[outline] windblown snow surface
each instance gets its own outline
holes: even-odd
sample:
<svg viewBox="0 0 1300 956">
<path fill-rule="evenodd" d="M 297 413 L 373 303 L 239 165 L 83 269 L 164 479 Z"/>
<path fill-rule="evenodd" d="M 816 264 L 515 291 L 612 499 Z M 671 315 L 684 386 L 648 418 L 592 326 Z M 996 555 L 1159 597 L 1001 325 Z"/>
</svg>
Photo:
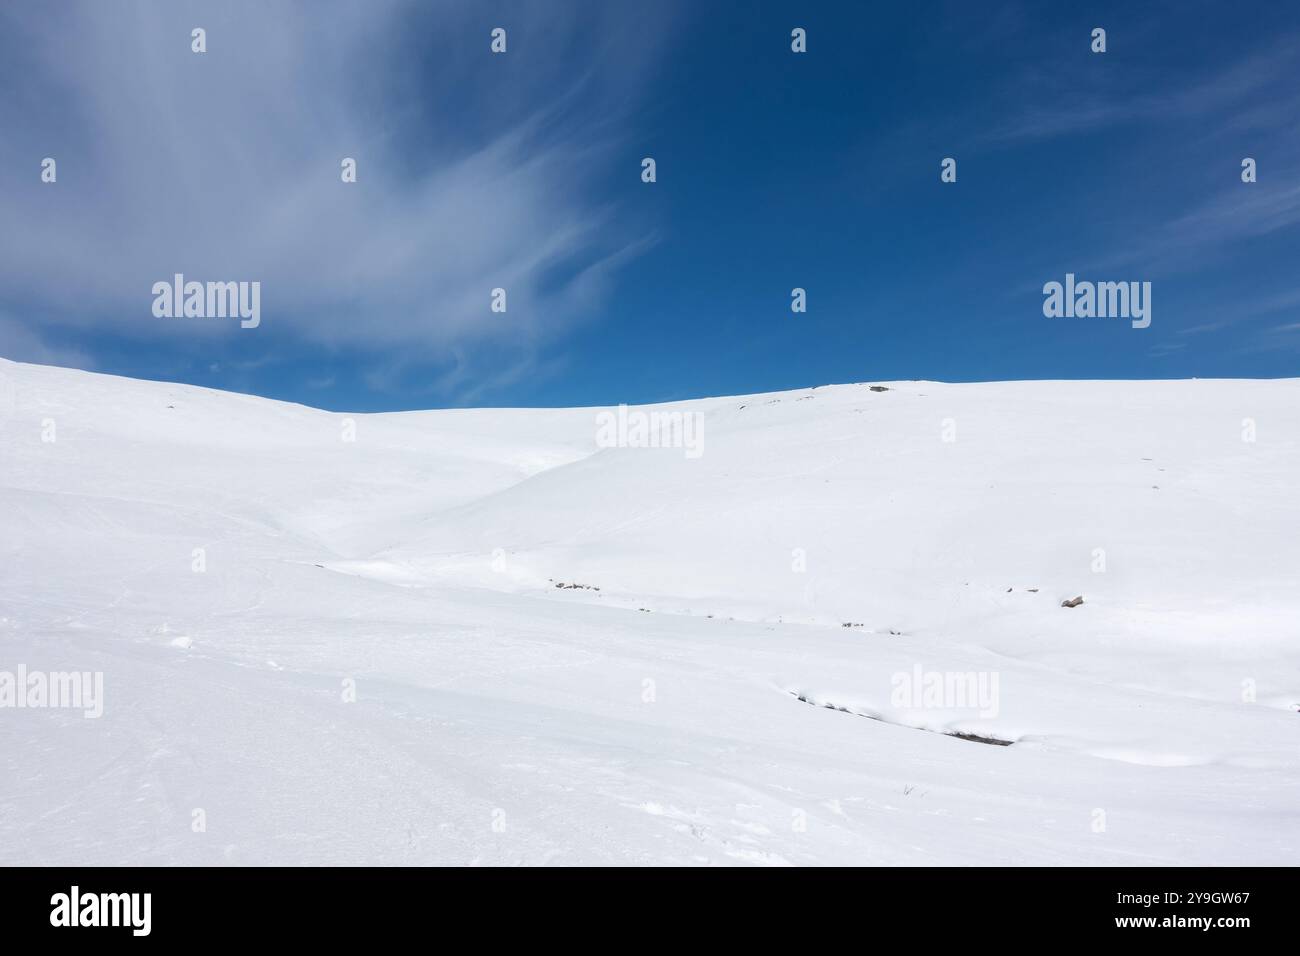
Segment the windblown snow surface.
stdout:
<svg viewBox="0 0 1300 956">
<path fill-rule="evenodd" d="M 0 670 L 103 672 L 103 717 L 54 708 L 0 708 L 0 862 L 18 864 L 1296 864 L 1300 840 L 1300 381 L 1226 381 L 848 385 L 660 406 L 701 416 L 702 455 L 671 448 L 597 448 L 595 410 L 462 410 L 349 416 L 211 390 L 0 361 Z M 918 673 L 996 678 L 996 707 L 897 696 Z"/>
</svg>

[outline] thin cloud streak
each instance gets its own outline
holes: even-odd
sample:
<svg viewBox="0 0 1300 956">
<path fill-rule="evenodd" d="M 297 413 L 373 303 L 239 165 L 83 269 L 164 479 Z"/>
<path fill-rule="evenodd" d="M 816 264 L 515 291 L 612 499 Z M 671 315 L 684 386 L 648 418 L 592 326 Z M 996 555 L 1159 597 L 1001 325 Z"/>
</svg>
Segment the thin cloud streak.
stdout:
<svg viewBox="0 0 1300 956">
<path fill-rule="evenodd" d="M 439 22 L 476 45 L 429 67 L 439 84 L 433 98 L 463 90 L 454 116 L 437 116 L 435 134 L 405 135 L 403 118 L 421 111 L 422 76 L 396 69 L 395 90 L 371 83 L 369 63 L 410 55 L 411 20 L 432 14 L 428 5 L 398 1 L 362 4 L 328 1 L 308 4 L 235 4 L 82 3 L 57 23 L 29 5 L 4 10 L 0 78 L 8 89 L 42 90 L 47 105 L 38 110 L 26 93 L 0 104 L 0 126 L 15 131 L 0 144 L 0 218 L 17 226 L 0 232 L 0 276 L 12 314 L 41 313 L 51 324 L 133 338 L 217 339 L 202 323 L 161 324 L 150 314 L 152 283 L 180 272 L 193 279 L 261 281 L 265 335 L 278 341 L 365 352 L 400 349 L 413 361 L 436 358 L 454 345 L 468 355 L 500 343 L 551 341 L 593 314 L 607 285 L 598 280 L 643 246 L 650 227 L 627 221 L 591 198 L 584 182 L 609 161 L 622 114 L 599 97 L 632 101 L 653 66 L 660 28 L 639 31 L 640 61 L 614 79 L 602 75 L 617 53 L 605 53 L 558 95 L 522 92 L 495 96 L 491 71 L 509 69 L 511 52 L 493 62 L 486 35 L 463 5 L 438 4 Z M 513 42 L 544 35 L 536 49 L 556 51 L 539 68 L 560 71 L 566 18 L 525 10 L 511 16 Z M 571 115 L 584 102 L 607 117 L 597 146 Z M 58 183 L 40 184 L 38 160 L 48 155 L 58 160 Z M 208 53 L 190 52 L 190 30 L 196 23 L 208 30 Z M 491 289 L 507 289 L 508 314 L 490 312 Z M 358 183 L 340 182 L 340 160 L 357 159 Z M 628 20 L 627 14 L 593 8 L 598 21 Z M 631 25 L 608 22 L 601 33 L 618 36 Z"/>
</svg>

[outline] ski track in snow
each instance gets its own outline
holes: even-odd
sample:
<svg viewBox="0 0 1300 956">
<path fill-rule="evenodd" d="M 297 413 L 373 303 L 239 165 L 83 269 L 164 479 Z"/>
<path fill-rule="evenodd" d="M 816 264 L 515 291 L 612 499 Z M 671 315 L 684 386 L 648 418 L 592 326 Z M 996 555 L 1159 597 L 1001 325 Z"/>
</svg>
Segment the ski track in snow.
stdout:
<svg viewBox="0 0 1300 956">
<path fill-rule="evenodd" d="M 1300 846 L 1300 501 L 1300 381 L 1082 382 L 851 385 L 671 405 L 703 416 L 704 452 L 595 447 L 595 409 L 473 410 L 348 416 L 214 391 L 0 361 L 0 384 L 15 398 L 0 425 L 0 670 L 103 672 L 104 716 L 91 720 L 70 709 L 0 709 L 0 863 L 17 864 L 807 865 L 812 864 L 1295 864 Z M 925 673 L 997 675 L 995 713 L 953 702 L 896 701 L 896 683 L 919 665 Z M 1257 442 L 1240 441 L 1241 418 L 1259 422 Z M 356 442 L 339 439 L 344 417 L 356 420 Z M 957 441 L 941 440 L 944 419 L 957 422 Z M 46 418 L 57 424 L 57 441 L 41 441 Z"/>
</svg>

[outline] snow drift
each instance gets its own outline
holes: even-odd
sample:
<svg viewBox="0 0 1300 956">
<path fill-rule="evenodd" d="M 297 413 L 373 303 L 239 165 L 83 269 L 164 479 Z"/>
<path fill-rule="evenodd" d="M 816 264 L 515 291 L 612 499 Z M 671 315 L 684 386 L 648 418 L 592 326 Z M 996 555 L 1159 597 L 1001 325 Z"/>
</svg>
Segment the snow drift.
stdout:
<svg viewBox="0 0 1300 956">
<path fill-rule="evenodd" d="M 348 416 L 234 394 L 0 361 L 0 863 L 1226 864 L 1295 863 L 1300 837 L 1300 500 L 1300 381 L 864 383 L 661 406 L 697 417 L 700 454 L 597 442 L 597 409 L 443 411 Z M 61 706 L 4 706 L 2 678 L 23 673 L 102 675 L 102 717 Z"/>
</svg>

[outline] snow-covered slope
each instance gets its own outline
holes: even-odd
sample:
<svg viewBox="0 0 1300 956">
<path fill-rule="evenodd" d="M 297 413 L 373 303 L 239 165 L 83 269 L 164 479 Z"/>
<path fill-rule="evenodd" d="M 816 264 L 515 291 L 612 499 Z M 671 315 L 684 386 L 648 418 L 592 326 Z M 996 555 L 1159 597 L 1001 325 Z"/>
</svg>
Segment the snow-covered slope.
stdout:
<svg viewBox="0 0 1300 956">
<path fill-rule="evenodd" d="M 0 863 L 1295 863 L 1300 845 L 1300 381 L 1077 382 L 849 385 L 639 409 L 699 416 L 700 455 L 677 448 L 599 447 L 600 410 L 481 410 L 346 416 L 244 396 L 0 361 L 0 672 L 103 672 L 103 717 L 68 709 L 0 707 Z M 969 678 L 985 699 L 964 699 L 952 682 Z M 922 694 L 928 680 L 948 681 L 947 693 Z"/>
</svg>

